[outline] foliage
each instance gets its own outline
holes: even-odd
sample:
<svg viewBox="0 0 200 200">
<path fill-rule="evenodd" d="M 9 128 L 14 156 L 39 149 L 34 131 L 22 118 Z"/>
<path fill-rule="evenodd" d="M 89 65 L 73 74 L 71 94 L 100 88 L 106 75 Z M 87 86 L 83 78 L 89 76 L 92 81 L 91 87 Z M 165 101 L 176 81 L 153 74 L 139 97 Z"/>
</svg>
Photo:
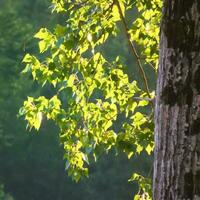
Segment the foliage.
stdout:
<svg viewBox="0 0 200 200">
<path fill-rule="evenodd" d="M 0 180 L 4 185 L 4 191 L 12 195 L 14 199 L 27 200 L 37 199 L 38 200 L 61 199 L 71 199 L 76 200 L 80 199 L 94 200 L 92 199 L 100 200 L 113 199 L 117 200 L 130 199 L 132 194 L 138 189 L 135 183 L 128 183 L 127 180 L 132 172 L 132 170 L 139 171 L 146 175 L 150 168 L 149 164 L 151 159 L 146 160 L 144 155 L 128 160 L 123 154 L 115 158 L 114 151 L 107 155 L 102 155 L 98 163 L 90 163 L 89 169 L 90 173 L 90 178 L 82 181 L 78 184 L 73 183 L 70 178 L 67 177 L 64 169 L 66 161 L 63 160 L 63 148 L 59 145 L 58 130 L 44 118 L 40 130 L 40 134 L 35 134 L 34 130 L 29 134 L 25 129 L 25 122 L 16 116 L 21 103 L 27 94 L 31 96 L 37 96 L 41 94 L 48 97 L 55 93 L 53 87 L 38 88 L 37 84 L 32 82 L 30 76 L 24 76 L 20 73 L 22 69 L 21 60 L 24 52 L 34 52 L 38 58 L 43 55 L 37 55 L 37 51 L 34 45 L 35 41 L 32 37 L 34 30 L 49 23 L 50 28 L 54 22 L 62 21 L 62 19 L 58 19 L 57 15 L 50 18 L 48 11 L 50 11 L 49 6 L 46 0 L 23 0 L 19 1 L 11 0 L 2 0 L 0 3 L 0 16 L 1 20 L 0 25 L 0 49 L 1 53 L 0 58 L 0 85 L 1 83 L 0 100 L 1 113 L 0 122 L 1 127 L 0 136 Z M 121 48 L 122 42 L 118 37 L 113 44 L 109 41 L 106 45 L 107 57 L 111 57 L 111 49 L 113 53 L 118 51 L 117 45 Z M 126 58 L 127 49 L 126 54 L 120 57 Z"/>
<path fill-rule="evenodd" d="M 151 179 L 147 178 L 144 177 L 136 173 L 134 173 L 129 180 L 130 181 L 137 181 L 139 185 L 139 191 L 137 195 L 135 195 L 134 200 L 138 200 L 140 199 L 151 200 L 152 194 L 151 188 L 152 182 L 151 184 Z"/>
<path fill-rule="evenodd" d="M 0 200 L 14 200 L 12 196 L 10 195 L 5 193 L 4 191 L 4 187 L 1 183 L 0 186 Z"/>
<path fill-rule="evenodd" d="M 78 1 L 52 0 L 52 8 L 53 12 L 61 13 L 65 16 L 66 22 L 55 26 L 54 30 L 51 31 L 46 28 L 42 28 L 35 34 L 35 38 L 39 39 L 39 51 L 43 55 L 43 59 L 27 53 L 23 60 L 26 66 L 23 72 L 31 72 L 34 80 L 38 81 L 43 86 L 48 84 L 53 86 L 55 91 L 51 98 L 41 96 L 36 98 L 30 97 L 24 102 L 24 106 L 20 110 L 20 114 L 24 115 L 30 129 L 34 128 L 39 131 L 43 119 L 53 120 L 59 128 L 60 132 L 60 139 L 63 144 L 65 152 L 64 156 L 66 160 L 66 168 L 74 180 L 77 181 L 83 176 L 88 176 L 88 166 L 93 160 L 97 160 L 101 154 L 115 148 L 117 152 L 121 151 L 127 153 L 128 157 L 145 151 L 150 155 L 153 149 L 153 143 L 152 100 L 154 96 L 154 92 L 149 89 L 147 79 L 143 65 L 148 63 L 156 71 L 157 60 L 158 56 L 158 35 L 161 6 L 161 0 L 128 1 L 118 0 L 98 0 Z M 108 41 L 110 37 L 117 37 L 122 26 L 124 29 L 127 41 L 131 51 L 136 58 L 136 62 L 140 71 L 141 78 L 145 84 L 138 86 L 137 80 L 131 81 L 131 76 L 126 73 L 127 66 L 125 66 L 117 54 L 114 60 L 109 61 L 102 51 L 104 44 Z M 133 8 L 137 8 L 139 15 L 134 21 L 129 29 L 125 17 L 128 10 L 132 10 Z M 137 51 L 134 42 L 140 45 L 140 55 Z"/>
<path fill-rule="evenodd" d="M 141 48 L 141 54 L 145 56 L 145 61 L 155 68 L 157 68 L 158 62 L 158 53 L 159 35 L 160 25 L 159 27 L 161 15 L 162 1 L 158 0 L 154 0 L 150 1 L 146 0 L 147 1 L 135 1 L 135 4 L 138 10 L 141 14 L 138 18 L 134 21 L 130 30 L 130 35 L 132 40 L 137 42 L 138 46 L 139 44 Z"/>
</svg>

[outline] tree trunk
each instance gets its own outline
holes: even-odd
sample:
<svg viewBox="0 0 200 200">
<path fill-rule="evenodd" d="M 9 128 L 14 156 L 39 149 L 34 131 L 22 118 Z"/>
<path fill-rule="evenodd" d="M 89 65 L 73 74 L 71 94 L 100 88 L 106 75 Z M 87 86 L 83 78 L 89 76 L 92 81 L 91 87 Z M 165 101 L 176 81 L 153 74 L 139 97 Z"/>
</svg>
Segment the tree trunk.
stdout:
<svg viewBox="0 0 200 200">
<path fill-rule="evenodd" d="M 155 112 L 155 138 L 154 181 L 153 192 L 154 200 L 200 200 L 200 0 L 164 0 L 163 14 L 161 26 L 160 56 L 157 89 Z"/>
</svg>

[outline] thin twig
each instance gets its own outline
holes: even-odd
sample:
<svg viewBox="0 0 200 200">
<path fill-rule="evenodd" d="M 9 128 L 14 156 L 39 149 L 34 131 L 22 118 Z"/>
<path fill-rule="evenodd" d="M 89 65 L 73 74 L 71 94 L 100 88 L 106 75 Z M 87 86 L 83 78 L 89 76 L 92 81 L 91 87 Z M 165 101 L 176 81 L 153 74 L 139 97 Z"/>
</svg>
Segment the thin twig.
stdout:
<svg viewBox="0 0 200 200">
<path fill-rule="evenodd" d="M 119 0 L 114 0 L 115 3 L 118 8 L 120 16 L 121 19 L 124 27 L 126 36 L 128 41 L 129 46 L 130 44 L 131 51 L 134 56 L 136 59 L 136 61 L 138 65 L 140 73 L 144 82 L 145 89 L 149 98 L 151 98 L 150 92 L 149 90 L 147 78 L 144 70 L 142 66 L 142 65 L 141 61 L 134 44 L 131 42 L 130 37 L 129 30 L 127 24 L 125 20 L 125 16 L 124 18 L 123 13 L 120 5 L 118 1 Z"/>
<path fill-rule="evenodd" d="M 142 100 L 147 101 L 154 103 L 154 98 L 150 98 L 138 97 L 133 97 L 133 99 L 139 101 L 144 101 Z"/>
<path fill-rule="evenodd" d="M 157 73 L 156 68 L 154 66 L 151 62 L 147 62 L 151 68 L 152 68 L 155 73 L 156 75 Z"/>
</svg>

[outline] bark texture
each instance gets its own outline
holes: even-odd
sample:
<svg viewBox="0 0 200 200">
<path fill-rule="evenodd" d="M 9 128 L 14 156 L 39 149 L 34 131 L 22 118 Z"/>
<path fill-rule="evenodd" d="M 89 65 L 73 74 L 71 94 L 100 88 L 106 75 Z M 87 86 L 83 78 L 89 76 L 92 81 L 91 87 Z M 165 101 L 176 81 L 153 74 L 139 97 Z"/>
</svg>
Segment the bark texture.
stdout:
<svg viewBox="0 0 200 200">
<path fill-rule="evenodd" d="M 200 200 L 200 0 L 164 0 L 163 16 L 161 25 L 160 58 L 157 86 L 157 91 L 155 111 L 155 142 L 154 175 L 154 187 L 153 192 L 154 200 Z"/>
</svg>

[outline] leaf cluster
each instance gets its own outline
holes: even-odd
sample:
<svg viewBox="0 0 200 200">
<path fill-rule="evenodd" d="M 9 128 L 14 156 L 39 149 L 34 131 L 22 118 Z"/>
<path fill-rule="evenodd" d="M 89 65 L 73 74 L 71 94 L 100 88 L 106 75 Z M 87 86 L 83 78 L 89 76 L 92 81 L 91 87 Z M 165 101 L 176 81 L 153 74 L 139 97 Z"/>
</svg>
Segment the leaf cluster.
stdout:
<svg viewBox="0 0 200 200">
<path fill-rule="evenodd" d="M 23 72 L 30 72 L 35 80 L 39 82 L 43 87 L 47 84 L 52 85 L 57 92 L 49 99 L 43 96 L 36 98 L 28 97 L 20 111 L 28 122 L 28 126 L 39 130 L 42 120 L 44 117 L 55 122 L 59 128 L 60 132 L 60 139 L 65 150 L 66 168 L 73 179 L 77 181 L 83 176 L 88 176 L 88 166 L 92 160 L 96 160 L 102 152 L 108 152 L 111 148 L 127 153 L 129 158 L 135 154 L 139 154 L 144 150 L 150 155 L 153 149 L 153 135 L 152 108 L 148 101 L 144 99 L 147 97 L 154 97 L 154 91 L 149 94 L 139 85 L 136 80 L 131 81 L 119 56 L 116 56 L 114 60 L 110 61 L 106 58 L 101 50 L 109 38 L 117 36 L 119 32 L 120 23 L 125 20 L 126 11 L 137 7 L 139 16 L 132 24 L 131 28 L 125 30 L 130 37 L 128 43 L 135 42 L 142 47 L 140 54 L 144 55 L 146 63 L 152 63 L 156 65 L 158 56 L 158 35 L 159 31 L 158 22 L 160 18 L 161 0 L 144 1 L 104 0 L 52 0 L 52 8 L 53 12 L 63 13 L 66 18 L 66 22 L 62 24 L 57 24 L 54 30 L 51 31 L 46 28 L 42 28 L 35 34 L 35 38 L 39 39 L 39 50 L 45 59 L 40 59 L 33 55 L 27 54 L 22 61 L 27 65 Z M 123 115 L 121 125 L 117 124 Z"/>
</svg>

